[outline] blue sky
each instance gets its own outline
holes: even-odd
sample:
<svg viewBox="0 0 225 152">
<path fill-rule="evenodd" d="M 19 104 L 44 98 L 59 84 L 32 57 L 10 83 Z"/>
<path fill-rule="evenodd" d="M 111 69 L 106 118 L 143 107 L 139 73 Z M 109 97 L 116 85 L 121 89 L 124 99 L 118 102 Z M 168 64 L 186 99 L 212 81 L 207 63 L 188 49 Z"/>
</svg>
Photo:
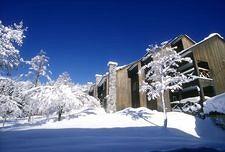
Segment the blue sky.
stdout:
<svg viewBox="0 0 225 152">
<path fill-rule="evenodd" d="M 94 0 L 26 0 L 28 1 L 20 0 L 1 0 L 0 11 L 0 20 L 6 25 L 23 20 L 24 24 L 29 30 L 25 33 L 26 37 L 23 47 L 20 48 L 22 57 L 28 59 L 37 54 L 40 49 L 44 49 L 50 58 L 50 64 L 54 79 L 60 74 L 65 71 L 69 72 L 74 82 L 83 83 L 90 81 L 94 81 L 96 73 L 103 73 L 107 71 L 107 61 L 116 61 L 121 65 L 129 63 L 139 58 L 144 54 L 148 44 L 159 43 L 181 34 L 187 34 L 196 41 L 200 40 L 212 33 L 216 32 L 225 37 L 225 0 L 175 0 L 166 1 L 150 0 Z"/>
</svg>

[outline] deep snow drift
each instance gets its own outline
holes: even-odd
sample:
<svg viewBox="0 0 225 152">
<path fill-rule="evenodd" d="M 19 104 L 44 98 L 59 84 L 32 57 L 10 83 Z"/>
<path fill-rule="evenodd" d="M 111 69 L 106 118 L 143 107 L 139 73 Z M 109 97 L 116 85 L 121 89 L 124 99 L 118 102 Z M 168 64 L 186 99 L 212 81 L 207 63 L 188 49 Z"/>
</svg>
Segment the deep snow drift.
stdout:
<svg viewBox="0 0 225 152">
<path fill-rule="evenodd" d="M 169 150 L 183 148 L 192 148 L 203 147 L 221 150 L 225 150 L 225 131 L 215 126 L 210 119 L 201 120 L 201 119 L 183 113 L 175 112 L 168 112 L 168 129 L 163 128 L 163 114 L 160 112 L 150 110 L 146 108 L 139 108 L 135 109 L 131 108 L 126 109 L 112 114 L 106 114 L 103 109 L 84 109 L 80 111 L 74 111 L 64 116 L 63 121 L 57 122 L 55 117 L 51 117 L 47 120 L 41 117 L 34 117 L 32 124 L 28 124 L 26 120 L 18 120 L 16 122 L 7 122 L 6 127 L 1 129 L 0 144 L 0 151 L 18 152 L 27 151 L 38 152 L 40 151 L 45 152 L 54 151 L 58 152 L 65 151 L 108 151 L 139 151 L 154 151 Z"/>
</svg>

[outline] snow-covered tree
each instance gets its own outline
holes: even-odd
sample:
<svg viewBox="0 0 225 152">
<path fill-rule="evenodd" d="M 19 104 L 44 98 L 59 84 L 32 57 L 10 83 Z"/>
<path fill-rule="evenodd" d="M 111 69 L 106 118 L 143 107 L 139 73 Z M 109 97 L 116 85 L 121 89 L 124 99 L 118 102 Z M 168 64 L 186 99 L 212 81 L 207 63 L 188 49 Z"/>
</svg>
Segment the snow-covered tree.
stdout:
<svg viewBox="0 0 225 152">
<path fill-rule="evenodd" d="M 164 94 L 166 90 L 169 90 L 174 91 L 178 89 L 182 89 L 182 84 L 191 81 L 192 79 L 191 77 L 183 74 L 177 71 L 178 67 L 181 62 L 192 62 L 191 58 L 187 57 L 181 57 L 174 49 L 176 48 L 172 48 L 165 45 L 165 43 L 160 44 L 162 45 L 150 45 L 148 49 L 147 50 L 149 54 L 148 57 L 152 57 L 152 61 L 142 67 L 140 72 L 144 71 L 143 70 L 147 71 L 145 80 L 142 85 L 141 90 L 146 92 L 148 97 L 148 100 L 155 99 L 161 96 L 161 100 L 163 108 L 164 116 L 164 127 L 167 127 L 167 116 L 165 103 L 164 98 Z"/>
<path fill-rule="evenodd" d="M 0 116 L 4 119 L 3 124 L 3 128 L 7 118 L 14 118 L 18 117 L 21 113 L 21 110 L 18 105 L 17 101 L 13 100 L 16 99 L 11 97 L 11 96 L 3 95 L 1 95 L 0 98 Z"/>
<path fill-rule="evenodd" d="M 19 104 L 23 107 L 25 105 L 25 101 L 24 101 L 26 97 L 24 93 L 24 91 L 26 91 L 34 87 L 34 84 L 30 81 L 16 81 L 16 83 L 14 91 L 14 96 L 17 97 L 21 98 L 21 102 Z"/>
<path fill-rule="evenodd" d="M 4 120 L 3 125 L 3 127 L 7 118 L 13 118 L 18 117 L 21 113 L 21 105 L 19 104 L 21 101 L 21 99 L 19 95 L 18 97 L 16 93 L 15 92 L 16 82 L 9 78 L 1 77 L 0 78 L 0 115 Z"/>
<path fill-rule="evenodd" d="M 67 72 L 65 72 L 60 75 L 59 76 L 56 81 L 55 84 L 60 85 L 69 85 L 70 86 L 74 85 L 71 78 L 70 77 L 69 73 Z"/>
<path fill-rule="evenodd" d="M 2 21 L 0 21 L 0 68 L 1 72 L 6 72 L 7 75 L 10 75 L 11 71 L 16 68 L 17 68 L 21 60 L 19 51 L 15 46 L 15 45 L 22 46 L 23 42 L 24 37 L 25 39 L 24 31 L 26 31 L 26 28 L 23 27 L 23 23 L 21 21 L 19 24 L 15 24 L 15 23 L 11 26 L 4 26 L 2 23 Z"/>
<path fill-rule="evenodd" d="M 31 117 L 36 114 L 40 114 L 41 113 L 40 110 L 42 110 L 38 107 L 43 104 L 42 100 L 40 99 L 38 99 L 38 95 L 41 98 L 40 94 L 43 94 L 43 90 L 45 90 L 45 85 L 39 85 L 39 84 L 41 77 L 47 78 L 47 80 L 51 80 L 50 76 L 51 72 L 49 69 L 49 57 L 47 57 L 45 52 L 42 49 L 38 54 L 29 61 L 26 61 L 26 62 L 30 67 L 29 66 L 29 71 L 26 75 L 27 77 L 31 77 L 32 80 L 33 78 L 33 87 L 25 91 L 24 92 L 24 96 L 25 100 L 24 105 L 24 110 L 25 112 L 28 116 L 28 121 L 31 121 Z"/>
<path fill-rule="evenodd" d="M 20 116 L 27 116 L 28 113 L 26 112 L 29 111 L 25 108 L 27 108 L 26 98 L 27 99 L 26 95 L 24 92 L 32 88 L 33 88 L 34 84 L 29 81 L 17 81 L 7 77 L 0 77 L 0 111 L 1 115 L 0 116 L 4 118 L 6 121 L 6 118 L 14 118 Z"/>
<path fill-rule="evenodd" d="M 27 91 L 27 108 L 32 115 L 37 114 L 44 114 L 48 116 L 48 115 L 56 113 L 58 114 L 58 120 L 60 121 L 63 113 L 71 110 L 72 109 L 76 109 L 82 106 L 81 101 L 77 100 L 72 90 L 73 83 L 72 82 L 70 78 L 68 73 L 62 73 L 64 74 L 60 75 L 56 81 L 45 85 L 38 86 Z"/>
<path fill-rule="evenodd" d="M 61 75 L 60 74 L 58 78 L 56 81 L 53 86 L 53 89 L 54 95 L 52 99 L 51 105 L 50 112 L 56 110 L 58 114 L 58 121 L 62 120 L 61 119 L 62 114 L 67 111 L 69 111 L 74 108 L 78 108 L 81 106 L 81 102 L 77 100 L 75 100 L 76 98 L 74 94 L 73 93 L 72 88 L 73 84 L 71 79 L 68 73 L 66 72 Z"/>
<path fill-rule="evenodd" d="M 83 91 L 82 85 L 75 85 L 72 81 L 68 73 L 64 72 L 66 73 L 61 74 L 56 81 L 51 81 L 51 82 L 44 85 L 43 84 L 36 87 L 31 88 L 24 92 L 26 95 L 26 103 L 24 107 L 25 111 L 29 114 L 29 119 L 27 120 L 31 120 L 31 116 L 34 115 L 40 114 L 48 116 L 56 113 L 58 116 L 58 120 L 60 121 L 63 113 L 68 112 L 74 109 L 79 109 L 85 107 L 85 108 L 96 107 L 100 107 L 100 105 L 98 101 L 93 97 L 89 96 L 88 94 Z"/>
<path fill-rule="evenodd" d="M 88 94 L 91 87 L 92 85 L 93 87 L 93 83 L 92 82 L 88 82 L 85 84 L 79 84 L 81 85 L 77 84 L 75 85 L 81 88 L 80 89 L 84 92 Z"/>
<path fill-rule="evenodd" d="M 22 115 L 20 115 L 24 117 L 29 116 L 28 122 L 29 121 L 31 120 L 31 116 L 34 115 L 34 111 L 35 111 L 34 109 L 38 108 L 38 104 L 32 104 L 35 102 L 32 100 L 30 100 L 30 97 L 28 93 L 26 92 L 32 90 L 34 88 L 34 84 L 30 81 L 18 81 L 14 91 L 15 96 L 19 97 L 21 99 L 19 103 L 18 104 L 22 107 L 21 111 L 22 109 Z"/>
<path fill-rule="evenodd" d="M 46 111 L 44 111 L 47 107 L 44 105 L 48 102 L 46 102 L 48 99 L 47 93 L 50 97 L 51 94 L 48 94 L 48 92 L 49 86 L 45 85 L 40 85 L 40 86 L 29 88 L 31 89 L 26 90 L 23 92 L 25 99 L 24 103 L 23 110 L 26 116 L 28 116 L 28 122 L 30 122 L 32 117 L 32 116 L 40 114 L 42 114 Z"/>
<path fill-rule="evenodd" d="M 50 76 L 48 76 L 52 73 L 51 72 L 49 69 L 49 57 L 47 57 L 45 52 L 42 50 L 41 50 L 38 55 L 32 58 L 31 61 L 26 61 L 30 66 L 29 71 L 27 75 L 28 76 L 33 76 L 34 82 L 35 87 L 38 86 L 39 79 L 42 77 L 44 77 L 48 79 L 46 80 L 51 80 Z"/>
<path fill-rule="evenodd" d="M 95 98 L 89 95 L 86 89 L 87 89 L 87 85 L 89 84 L 85 85 L 82 85 L 76 84 L 72 87 L 72 91 L 76 98 L 78 100 L 82 103 L 82 107 L 85 108 L 96 108 L 101 107 L 100 104 L 100 102 Z"/>
</svg>

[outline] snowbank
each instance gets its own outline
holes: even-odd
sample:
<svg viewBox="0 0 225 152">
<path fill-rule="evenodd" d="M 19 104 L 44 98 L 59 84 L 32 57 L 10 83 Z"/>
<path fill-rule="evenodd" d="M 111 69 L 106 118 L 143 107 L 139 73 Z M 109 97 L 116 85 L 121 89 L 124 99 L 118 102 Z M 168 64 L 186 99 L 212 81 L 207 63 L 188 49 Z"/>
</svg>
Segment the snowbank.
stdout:
<svg viewBox="0 0 225 152">
<path fill-rule="evenodd" d="M 211 112 L 216 112 L 225 114 L 225 93 L 218 95 L 212 98 L 207 100 L 203 103 L 204 105 L 203 104 L 204 108 L 203 106 L 204 113 L 209 114 Z"/>
</svg>

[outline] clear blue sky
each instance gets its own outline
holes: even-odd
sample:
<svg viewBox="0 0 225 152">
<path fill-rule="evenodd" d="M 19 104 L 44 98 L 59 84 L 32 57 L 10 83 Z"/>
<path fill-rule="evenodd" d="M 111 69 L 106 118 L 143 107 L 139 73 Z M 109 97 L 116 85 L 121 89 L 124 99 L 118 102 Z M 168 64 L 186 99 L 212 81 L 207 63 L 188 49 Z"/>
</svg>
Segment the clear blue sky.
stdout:
<svg viewBox="0 0 225 152">
<path fill-rule="evenodd" d="M 182 34 L 187 34 L 196 41 L 198 41 L 216 31 L 225 37 L 225 0 L 176 0 L 178 1 L 168 0 L 163 1 L 155 0 L 76 0 L 17 0 L 1 0 L 0 11 L 0 20 L 7 25 L 23 20 L 24 24 L 28 27 L 28 31 L 25 33 L 26 37 L 23 47 L 20 49 L 23 58 L 28 59 L 38 53 L 40 49 L 44 49 L 50 58 L 51 70 L 53 73 L 53 78 L 55 78 L 61 73 L 65 71 L 69 72 L 72 78 L 75 82 L 82 83 L 89 81 L 94 81 L 94 75 L 97 73 L 104 73 L 107 69 L 107 61 L 116 61 L 121 65 L 129 63 L 139 58 L 143 55 L 148 44 L 157 43 L 172 38 L 177 35 Z"/>
</svg>

